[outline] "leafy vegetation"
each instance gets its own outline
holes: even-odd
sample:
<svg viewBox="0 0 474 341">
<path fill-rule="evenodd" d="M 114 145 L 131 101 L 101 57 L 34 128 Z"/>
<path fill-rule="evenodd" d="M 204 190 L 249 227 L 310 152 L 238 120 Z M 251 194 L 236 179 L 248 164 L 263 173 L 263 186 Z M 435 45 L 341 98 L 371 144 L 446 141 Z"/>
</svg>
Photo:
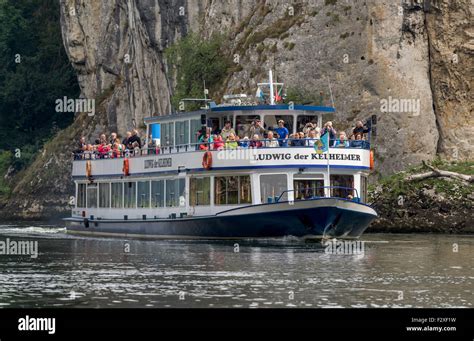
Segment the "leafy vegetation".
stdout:
<svg viewBox="0 0 474 341">
<path fill-rule="evenodd" d="M 165 50 L 165 55 L 168 63 L 172 68 L 175 73 L 177 82 L 172 99 L 172 103 L 175 109 L 178 109 L 180 100 L 184 98 L 203 98 L 204 82 L 211 92 L 218 89 L 227 74 L 228 70 L 233 66 L 230 57 L 227 56 L 224 46 L 224 36 L 219 34 L 215 34 L 208 40 L 204 40 L 194 34 L 190 34 Z M 204 103 L 191 103 L 186 103 L 186 110 L 191 110 L 198 109 Z"/>
<path fill-rule="evenodd" d="M 59 4 L 58 0 L 0 0 L 0 73 L 0 150 L 14 152 L 19 149 L 22 153 L 20 158 L 11 157 L 11 153 L 5 152 L 1 154 L 3 163 L 10 161 L 17 170 L 28 165 L 42 145 L 59 130 L 68 126 L 73 121 L 73 113 L 59 113 L 55 111 L 55 101 L 64 97 L 75 98 L 79 95 L 79 89 L 74 71 L 68 60 L 63 46 L 60 29 Z M 2 175 L 5 169 L 0 169 Z"/>
<path fill-rule="evenodd" d="M 316 92 L 312 92 L 301 89 L 293 88 L 294 87 L 289 87 L 286 92 L 285 103 L 292 102 L 296 104 L 317 105 L 323 105 L 324 99 L 324 94 Z"/>
<path fill-rule="evenodd" d="M 373 193 L 382 191 L 384 196 L 393 200 L 402 195 L 415 195 L 423 189 L 434 189 L 435 193 L 444 195 L 453 198 L 465 198 L 469 195 L 474 192 L 474 184 L 466 184 L 459 180 L 450 178 L 448 179 L 440 177 L 434 178 L 430 178 L 419 181 L 408 181 L 404 180 L 408 175 L 430 171 L 422 165 L 418 165 L 410 168 L 405 171 L 397 173 L 387 177 L 381 178 L 376 185 L 369 186 L 369 192 Z M 474 175 L 474 161 L 449 162 L 438 158 L 431 162 L 433 166 L 441 170 L 451 171 L 469 175 Z"/>
</svg>

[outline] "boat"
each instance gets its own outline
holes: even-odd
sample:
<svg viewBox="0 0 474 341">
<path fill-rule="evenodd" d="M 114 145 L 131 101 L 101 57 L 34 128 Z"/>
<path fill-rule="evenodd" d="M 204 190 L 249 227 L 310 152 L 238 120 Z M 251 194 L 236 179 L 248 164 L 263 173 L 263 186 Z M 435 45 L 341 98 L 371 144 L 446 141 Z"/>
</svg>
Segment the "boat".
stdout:
<svg viewBox="0 0 474 341">
<path fill-rule="evenodd" d="M 159 135 L 160 144 L 149 148 L 144 148 L 137 154 L 133 152 L 113 157 L 99 157 L 83 155 L 73 160 L 72 177 L 75 183 L 76 195 L 71 217 L 65 219 L 68 233 L 95 236 L 134 238 L 203 239 L 277 238 L 290 236 L 312 239 L 336 238 L 341 239 L 359 238 L 378 214 L 367 202 L 368 175 L 373 167 L 373 157 L 369 141 L 349 141 L 341 149 L 321 142 L 322 137 L 299 144 L 289 139 L 279 139 L 276 147 L 266 147 L 268 140 L 262 139 L 263 147 L 250 148 L 247 139 L 258 119 L 266 130 L 274 130 L 282 119 L 290 134 L 299 131 L 309 123 L 322 127 L 324 118 L 335 113 L 334 106 L 287 104 L 278 103 L 277 88 L 283 83 L 273 83 L 271 70 L 269 82 L 259 84 L 260 97 L 264 97 L 260 87 L 268 87 L 267 103 L 249 102 L 247 96 L 226 96 L 227 102 L 219 105 L 205 98 L 205 106 L 198 110 L 145 118 L 146 134 L 146 147 Z M 210 141 L 198 139 L 198 130 L 201 134 L 223 127 L 228 120 L 241 140 L 232 147 L 215 149 Z"/>
</svg>

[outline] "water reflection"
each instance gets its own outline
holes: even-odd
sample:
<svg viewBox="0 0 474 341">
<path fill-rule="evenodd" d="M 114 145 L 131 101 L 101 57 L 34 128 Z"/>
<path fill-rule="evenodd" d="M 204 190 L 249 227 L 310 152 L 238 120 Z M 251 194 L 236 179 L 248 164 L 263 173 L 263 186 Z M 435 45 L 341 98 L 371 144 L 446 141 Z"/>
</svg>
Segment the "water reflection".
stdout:
<svg viewBox="0 0 474 341">
<path fill-rule="evenodd" d="M 9 226 L 0 230 L 0 238 L 35 239 L 39 244 L 39 257 L 35 260 L 28 257 L 0 255 L 0 307 L 252 307 L 472 307 L 474 273 L 472 266 L 474 251 L 470 236 L 416 235 L 365 235 L 365 253 L 361 255 L 337 255 L 325 253 L 321 244 L 295 240 L 239 241 L 237 253 L 234 241 L 152 241 L 82 238 L 65 235 L 63 229 L 42 234 L 39 226 L 26 231 Z M 457 252 L 453 252 L 454 243 L 458 246 Z"/>
</svg>

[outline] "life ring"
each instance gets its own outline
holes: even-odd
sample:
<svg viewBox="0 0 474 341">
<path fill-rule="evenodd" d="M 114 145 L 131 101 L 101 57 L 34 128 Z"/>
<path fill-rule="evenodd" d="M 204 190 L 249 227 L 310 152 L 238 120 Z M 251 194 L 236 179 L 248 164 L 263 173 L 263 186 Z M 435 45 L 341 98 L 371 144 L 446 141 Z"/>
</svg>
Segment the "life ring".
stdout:
<svg viewBox="0 0 474 341">
<path fill-rule="evenodd" d="M 129 168 L 129 159 L 127 158 L 125 158 L 123 162 L 123 170 L 122 168 L 123 173 L 125 176 L 129 176 L 130 175 Z"/>
<path fill-rule="evenodd" d="M 91 161 L 89 160 L 87 161 L 86 162 L 86 176 L 89 178 L 93 177 L 92 176 L 92 168 Z"/>
<path fill-rule="evenodd" d="M 212 166 L 212 153 L 209 151 L 208 151 L 204 153 L 203 158 L 202 165 L 204 169 L 209 170 Z"/>
<path fill-rule="evenodd" d="M 372 149 L 370 152 L 370 170 L 373 170 L 374 168 L 374 153 Z"/>
</svg>

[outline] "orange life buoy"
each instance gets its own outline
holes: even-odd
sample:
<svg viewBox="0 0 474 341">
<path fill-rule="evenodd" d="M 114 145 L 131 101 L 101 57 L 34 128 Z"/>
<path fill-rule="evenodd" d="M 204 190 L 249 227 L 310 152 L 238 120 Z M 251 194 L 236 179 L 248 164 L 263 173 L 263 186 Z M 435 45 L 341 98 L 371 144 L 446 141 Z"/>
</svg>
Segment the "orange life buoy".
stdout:
<svg viewBox="0 0 474 341">
<path fill-rule="evenodd" d="M 209 170 L 212 166 L 212 153 L 210 151 L 206 151 L 208 152 L 205 152 L 203 158 L 202 165 L 204 169 Z"/>
<path fill-rule="evenodd" d="M 127 158 L 125 158 L 123 162 L 123 170 L 122 168 L 123 173 L 125 176 L 129 176 L 130 175 L 129 168 L 129 159 Z"/>
<path fill-rule="evenodd" d="M 93 177 L 92 176 L 92 170 L 91 161 L 89 160 L 87 161 L 86 162 L 86 176 L 89 178 Z"/>
<path fill-rule="evenodd" d="M 374 168 L 374 153 L 372 149 L 370 152 L 370 169 L 373 170 Z"/>
</svg>

